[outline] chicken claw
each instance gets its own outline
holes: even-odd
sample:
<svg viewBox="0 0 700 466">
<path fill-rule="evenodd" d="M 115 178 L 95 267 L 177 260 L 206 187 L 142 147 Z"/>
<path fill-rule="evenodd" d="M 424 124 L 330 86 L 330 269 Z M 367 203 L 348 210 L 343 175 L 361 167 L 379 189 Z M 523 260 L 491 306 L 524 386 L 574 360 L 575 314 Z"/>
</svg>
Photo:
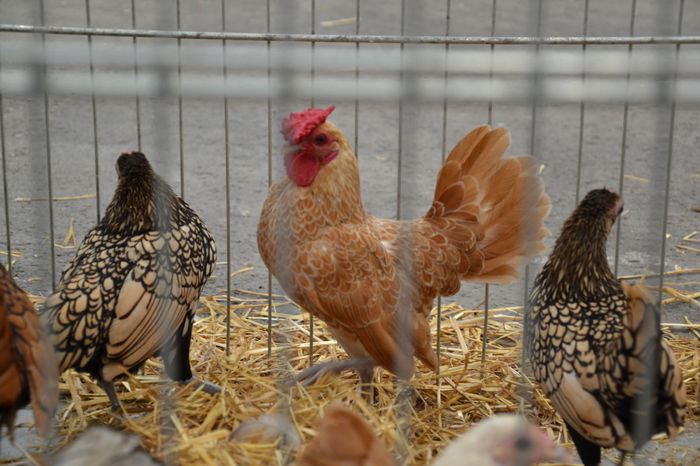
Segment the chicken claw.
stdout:
<svg viewBox="0 0 700 466">
<path fill-rule="evenodd" d="M 203 391 L 207 393 L 212 395 L 217 394 L 222 392 L 222 387 L 218 385 L 208 381 L 202 380 L 196 377 L 192 377 L 182 382 L 182 383 L 186 385 L 195 382 L 197 385 L 196 389 L 201 386 Z"/>
</svg>

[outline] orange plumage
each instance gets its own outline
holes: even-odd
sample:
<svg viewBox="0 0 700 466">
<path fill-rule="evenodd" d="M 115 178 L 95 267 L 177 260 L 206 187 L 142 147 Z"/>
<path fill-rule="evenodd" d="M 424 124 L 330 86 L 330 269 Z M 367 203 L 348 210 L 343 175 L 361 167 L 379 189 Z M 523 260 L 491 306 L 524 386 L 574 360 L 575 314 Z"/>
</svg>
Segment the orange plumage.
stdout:
<svg viewBox="0 0 700 466">
<path fill-rule="evenodd" d="M 53 415 L 58 401 L 57 383 L 58 369 L 53 350 L 40 323 L 34 308 L 25 293 L 14 281 L 4 267 L 0 267 L 0 429 L 4 425 L 12 435 L 16 412 L 31 400 L 37 429 L 44 437 L 49 434 Z"/>
<path fill-rule="evenodd" d="M 551 207 L 537 174 L 534 159 L 527 156 L 502 158 L 511 141 L 507 130 L 480 126 L 463 138 L 452 151 L 438 176 L 433 204 L 424 216 L 415 220 L 401 221 L 377 218 L 367 214 L 362 206 L 357 160 L 344 134 L 332 123 L 322 121 L 314 127 L 292 133 L 289 128 L 303 112 L 285 121 L 285 134 L 294 134 L 293 145 L 285 153 L 286 178 L 273 185 L 263 208 L 258 229 L 258 246 L 264 262 L 290 297 L 304 309 L 324 320 L 339 342 L 353 358 L 370 358 L 383 367 L 403 377 L 410 377 L 414 369 L 413 355 L 433 370 L 437 363 L 427 319 L 435 297 L 452 295 L 459 290 L 461 280 L 490 283 L 510 283 L 519 277 L 519 268 L 526 257 L 544 251 L 542 239 L 547 233 L 541 223 Z"/>
<path fill-rule="evenodd" d="M 333 404 L 325 409 L 324 415 L 318 427 L 318 436 L 308 443 L 304 448 L 298 458 L 297 466 L 392 466 L 396 464 L 394 460 L 384 444 L 375 436 L 367 422 L 358 415 L 339 404 Z"/>
</svg>

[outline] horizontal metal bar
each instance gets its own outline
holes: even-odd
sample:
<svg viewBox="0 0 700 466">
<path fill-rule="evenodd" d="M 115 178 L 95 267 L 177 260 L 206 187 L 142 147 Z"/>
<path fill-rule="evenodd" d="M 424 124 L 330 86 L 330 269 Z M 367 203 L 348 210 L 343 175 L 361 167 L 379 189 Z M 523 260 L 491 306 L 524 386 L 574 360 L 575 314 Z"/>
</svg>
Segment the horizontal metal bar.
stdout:
<svg viewBox="0 0 700 466">
<path fill-rule="evenodd" d="M 316 76 L 313 89 L 307 76 L 294 73 L 272 80 L 269 86 L 266 80 L 256 76 L 241 76 L 229 74 L 225 80 L 219 75 L 183 72 L 181 87 L 177 72 L 142 71 L 135 82 L 132 72 L 118 72 L 96 73 L 92 80 L 88 73 L 57 70 L 48 72 L 41 81 L 32 70 L 15 70 L 1 69 L 0 74 L 0 93 L 13 96 L 32 95 L 45 90 L 52 95 L 75 95 L 110 97 L 140 96 L 149 98 L 179 96 L 207 99 L 235 98 L 242 99 L 277 99 L 292 94 L 302 99 L 315 98 L 319 100 L 352 101 L 359 98 L 392 103 L 405 97 L 396 76 L 376 77 L 365 77 L 355 85 L 354 77 Z M 629 86 L 625 78 L 595 78 L 543 77 L 538 88 L 538 102 L 556 104 L 587 102 L 598 103 L 657 103 L 669 98 L 682 103 L 700 103 L 700 85 L 697 80 L 677 80 L 672 87 L 671 83 L 662 86 L 656 78 L 636 79 L 633 86 Z M 446 87 L 443 77 L 431 77 L 417 80 L 409 90 L 413 99 L 420 102 L 441 102 L 446 98 L 453 102 L 530 103 L 532 99 L 530 82 L 528 77 L 512 79 L 462 76 L 451 78 Z"/>
<path fill-rule="evenodd" d="M 474 50 L 452 50 L 447 54 L 437 54 L 432 50 L 412 50 L 406 53 L 406 59 L 402 64 L 400 50 L 372 49 L 365 48 L 357 55 L 353 49 L 341 50 L 316 49 L 313 63 L 307 45 L 268 50 L 254 45 L 228 47 L 224 54 L 228 70 L 249 73 L 257 71 L 266 73 L 269 65 L 284 64 L 285 71 L 307 72 L 313 65 L 317 73 L 347 73 L 359 65 L 364 73 L 395 73 L 401 70 L 422 75 L 443 75 L 446 68 L 451 76 L 462 74 L 505 75 L 548 75 L 579 76 L 584 73 L 588 76 L 651 76 L 668 75 L 670 66 L 676 66 L 675 74 L 679 77 L 700 77 L 700 50 L 688 50 L 679 56 L 678 63 L 671 61 L 663 50 L 646 48 L 630 55 L 626 48 L 617 50 L 587 50 L 585 57 L 580 49 L 552 49 L 535 53 L 533 49 L 513 48 L 492 53 L 489 48 Z M 132 69 L 135 61 L 141 69 L 195 69 L 199 72 L 214 71 L 218 73 L 222 65 L 222 46 L 218 43 L 205 47 L 178 49 L 177 43 L 165 44 L 141 44 L 137 56 L 132 44 L 92 44 L 92 53 L 87 43 L 49 43 L 45 46 L 30 39 L 0 43 L 0 63 L 7 67 L 47 65 L 63 68 L 80 67 Z"/>
<path fill-rule="evenodd" d="M 497 37 L 483 36 L 428 36 L 376 35 L 308 34 L 248 33 L 198 31 L 156 30 L 138 29 L 41 26 L 10 24 L 0 24 L 0 32 L 37 33 L 48 34 L 129 37 L 195 39 L 206 40 L 268 41 L 291 42 L 369 43 L 423 44 L 522 45 L 621 45 L 700 44 L 700 36 L 592 36 L 588 37 L 576 36 L 550 36 L 546 37 L 502 36 Z"/>
</svg>

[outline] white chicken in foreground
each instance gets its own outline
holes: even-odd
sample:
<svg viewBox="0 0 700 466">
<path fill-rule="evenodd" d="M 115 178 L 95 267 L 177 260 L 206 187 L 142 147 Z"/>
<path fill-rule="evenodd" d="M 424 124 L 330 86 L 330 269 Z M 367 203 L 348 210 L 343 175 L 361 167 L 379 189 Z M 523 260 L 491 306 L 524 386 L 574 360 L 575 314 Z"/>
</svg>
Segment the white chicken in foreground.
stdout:
<svg viewBox="0 0 700 466">
<path fill-rule="evenodd" d="M 464 433 L 448 445 L 435 460 L 432 466 L 523 466 L 546 462 L 569 462 L 573 460 L 572 456 L 543 430 L 530 424 L 521 416 L 510 414 L 503 414 L 486 419 Z"/>
</svg>

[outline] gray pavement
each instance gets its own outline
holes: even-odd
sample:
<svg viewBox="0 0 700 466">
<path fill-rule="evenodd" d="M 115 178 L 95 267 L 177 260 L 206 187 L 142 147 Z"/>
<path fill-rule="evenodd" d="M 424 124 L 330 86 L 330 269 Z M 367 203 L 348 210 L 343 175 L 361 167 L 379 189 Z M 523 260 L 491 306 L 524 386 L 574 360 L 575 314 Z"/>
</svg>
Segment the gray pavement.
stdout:
<svg viewBox="0 0 700 466">
<path fill-rule="evenodd" d="M 700 267 L 700 253 L 677 248 L 682 244 L 697 248 L 699 244 L 681 241 L 683 237 L 700 229 L 700 215 L 691 209 L 700 206 L 700 132 L 696 107 L 680 104 L 676 108 L 665 245 L 662 241 L 663 196 L 659 190 L 665 179 L 664 158 L 668 148 L 668 112 L 655 105 L 632 105 L 629 109 L 623 196 L 630 213 L 622 221 L 618 272 L 623 275 L 657 271 L 663 246 L 666 270 Z M 52 192 L 56 197 L 95 194 L 99 177 L 99 207 L 95 198 L 54 202 L 54 243 L 62 244 L 71 224 L 79 242 L 107 206 L 116 182 L 114 162 L 120 152 L 138 148 L 135 98 L 97 98 L 98 170 L 96 174 L 91 101 L 87 97 L 48 97 Z M 176 99 L 154 100 L 140 100 L 141 146 L 158 170 L 206 221 L 218 242 L 220 262 L 226 260 L 226 224 L 224 159 L 224 118 L 222 101 L 183 100 L 184 187 L 180 182 L 178 111 Z M 5 156 L 12 250 L 22 254 L 14 259 L 13 273 L 25 290 L 41 296 L 52 292 L 48 205 L 46 201 L 21 201 L 17 198 L 46 198 L 48 192 L 43 97 L 3 97 Z M 233 288 L 265 292 L 268 274 L 257 252 L 255 229 L 268 184 L 267 102 L 242 100 L 229 102 L 231 218 L 231 271 L 252 266 L 253 270 L 233 277 Z M 534 153 L 544 168 L 542 174 L 554 207 L 546 223 L 553 233 L 546 242 L 550 247 L 562 222 L 575 205 L 580 124 L 580 105 L 541 105 L 536 111 Z M 389 218 L 396 215 L 399 132 L 398 104 L 390 105 L 361 101 L 359 107 L 358 147 L 364 204 L 371 214 Z M 400 207 L 405 218 L 422 215 L 429 206 L 441 158 L 442 104 L 405 104 Z M 587 104 L 583 124 L 580 192 L 604 186 L 617 188 L 620 179 L 623 109 L 622 105 Z M 587 33 L 593 35 L 627 35 L 632 1 L 591 0 Z M 533 112 L 530 106 L 500 104 L 493 107 L 493 124 L 512 131 L 512 154 L 530 153 Z M 491 25 L 491 1 L 452 1 L 450 33 L 456 35 L 488 35 Z M 544 2 L 543 35 L 580 35 L 583 31 L 583 1 Z M 400 1 L 383 2 L 362 2 L 360 32 L 370 34 L 400 34 Z M 405 34 L 445 34 L 445 2 L 432 1 L 407 4 Z M 528 35 L 534 30 L 530 1 L 498 0 L 496 35 Z M 270 25 L 273 32 L 310 32 L 310 2 L 274 0 Z M 227 1 L 227 31 L 265 32 L 265 1 Z M 447 104 L 447 150 L 470 129 L 487 121 L 487 105 Z M 221 30 L 221 6 L 217 0 L 182 1 L 182 30 Z M 175 2 L 137 1 L 137 28 L 175 28 Z M 128 1 L 91 0 L 92 25 L 104 27 L 132 27 Z M 82 0 L 45 0 L 46 24 L 66 26 L 86 25 L 85 6 Z M 317 33 L 354 33 L 355 24 L 324 27 L 321 22 L 355 15 L 355 2 L 327 0 L 316 2 Z M 273 102 L 272 179 L 283 177 L 278 126 L 280 117 L 308 106 L 308 101 Z M 37 2 L 0 1 L 0 23 L 38 24 Z M 659 32 L 657 4 L 639 0 L 635 33 L 641 35 Z M 522 304 L 523 284 L 491 287 L 491 307 Z M 352 141 L 355 135 L 353 103 L 339 103 L 331 118 Z M 682 322 L 684 316 L 700 322 L 700 310 L 688 304 L 675 304 L 664 308 L 664 321 Z M 700 27 L 700 2 L 685 2 L 683 32 L 695 35 Z M 466 284 L 454 299 L 466 306 L 479 306 L 483 299 L 483 286 Z M 221 263 L 203 293 L 208 295 L 226 292 L 226 265 Z M 57 278 L 76 250 L 70 245 L 56 248 L 55 271 Z M 678 288 L 697 291 L 700 278 L 696 275 L 673 278 Z M 195 50 L 221 46 L 214 42 L 183 41 L 183 48 Z M 354 52 L 354 45 L 316 44 L 319 49 Z M 86 38 L 51 36 L 46 40 L 69 43 L 86 43 Z M 96 37 L 94 44 L 130 43 L 130 39 Z M 230 44 L 265 52 L 265 43 Z M 692 445 L 698 445 L 697 425 L 685 436 Z M 545 258 L 535 258 L 530 277 L 534 276 Z M 18 40 L 18 34 L 3 33 L 0 41 Z M 5 228 L 0 228 L 0 249 L 6 249 Z M 614 256 L 614 237 L 608 249 L 612 263 Z M 371 44 L 360 49 L 398 46 Z M 699 46 L 684 46 L 681 51 L 697 50 Z M 428 45 L 439 54 L 443 46 Z M 338 102 L 316 102 L 319 107 Z M 453 46 L 454 51 L 471 46 Z M 3 442 L 0 454 L 8 452 Z"/>
</svg>

